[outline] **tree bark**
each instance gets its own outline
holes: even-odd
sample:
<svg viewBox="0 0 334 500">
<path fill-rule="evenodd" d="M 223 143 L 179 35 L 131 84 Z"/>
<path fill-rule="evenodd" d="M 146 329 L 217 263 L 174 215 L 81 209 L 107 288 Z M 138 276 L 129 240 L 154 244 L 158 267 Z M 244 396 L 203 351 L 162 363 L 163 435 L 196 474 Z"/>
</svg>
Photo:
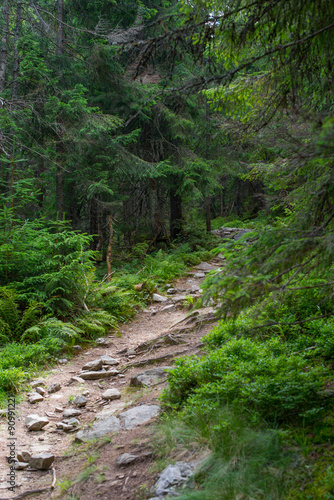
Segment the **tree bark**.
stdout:
<svg viewBox="0 0 334 500">
<path fill-rule="evenodd" d="M 211 197 L 207 196 L 205 200 L 206 218 L 206 231 L 207 233 L 211 232 Z"/>
<path fill-rule="evenodd" d="M 170 189 L 170 233 L 172 242 L 178 237 L 182 235 L 183 227 L 182 203 L 181 197 L 177 192 L 177 186 L 172 186 Z"/>
<path fill-rule="evenodd" d="M 109 237 L 107 253 L 106 261 L 107 263 L 107 281 L 109 282 L 111 279 L 111 267 L 112 255 L 113 235 L 113 229 L 112 216 L 108 214 L 107 218 L 107 222 L 109 231 Z"/>
<path fill-rule="evenodd" d="M 62 218 L 64 214 L 64 187 L 63 170 L 61 166 L 64 154 L 64 149 L 62 127 L 62 123 L 61 118 L 58 118 L 58 139 L 56 147 L 57 157 L 57 162 L 58 162 L 56 174 L 56 201 L 57 211 Z M 63 0 L 58 0 L 57 7 L 57 30 L 56 49 L 56 53 L 59 57 L 62 55 L 63 43 Z M 59 75 L 60 79 L 62 78 L 61 72 Z"/>
<path fill-rule="evenodd" d="M 18 42 L 20 37 L 22 20 L 22 0 L 17 0 L 16 15 L 16 24 L 14 36 L 14 50 L 13 75 L 12 98 L 14 100 L 17 96 L 17 81 L 19 74 L 19 59 Z"/>
<path fill-rule="evenodd" d="M 3 4 L 2 10 L 3 18 L 3 25 L 1 41 L 0 64 L 0 93 L 4 91 L 5 85 L 5 80 L 7 63 L 8 45 L 9 20 L 9 7 L 8 0 L 5 0 Z"/>
</svg>

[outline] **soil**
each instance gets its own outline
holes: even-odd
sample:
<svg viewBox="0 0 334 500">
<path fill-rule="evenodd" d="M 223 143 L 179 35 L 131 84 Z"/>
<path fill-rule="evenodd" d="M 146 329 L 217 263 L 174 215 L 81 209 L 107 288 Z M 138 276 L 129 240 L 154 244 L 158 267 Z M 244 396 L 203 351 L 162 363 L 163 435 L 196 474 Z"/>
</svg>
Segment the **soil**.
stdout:
<svg viewBox="0 0 334 500">
<path fill-rule="evenodd" d="M 212 328 L 215 321 L 210 308 L 200 310 L 200 316 L 186 317 L 188 313 L 179 302 L 169 311 L 161 311 L 165 306 L 171 304 L 174 296 L 170 296 L 167 302 L 153 304 L 146 310 L 139 313 L 134 321 L 121 327 L 121 337 L 109 336 L 110 346 L 106 348 L 95 347 L 81 352 L 64 365 L 59 365 L 46 372 L 43 378 L 47 387 L 56 382 L 62 386 L 60 391 L 46 396 L 43 401 L 32 405 L 27 400 L 17 405 L 15 436 L 16 451 L 35 450 L 52 452 L 56 457 L 52 467 L 55 471 L 17 470 L 15 494 L 8 491 L 7 475 L 9 471 L 7 461 L 8 451 L 7 420 L 2 416 L 0 431 L 0 499 L 14 498 L 19 495 L 23 498 L 25 492 L 48 488 L 46 492 L 29 494 L 30 499 L 64 498 L 86 500 L 96 497 L 101 499 L 134 500 L 150 498 L 149 490 L 156 480 L 158 472 L 155 438 L 157 418 L 132 430 L 123 430 L 100 440 L 78 445 L 74 444 L 75 433 L 67 433 L 57 428 L 55 424 L 62 420 L 62 414 L 55 411 L 57 406 L 63 409 L 76 408 L 73 403 L 75 396 L 89 390 L 88 402 L 85 408 L 81 408 L 80 428 L 84 428 L 95 420 L 96 414 L 104 410 L 118 409 L 117 413 L 141 404 L 160 404 L 159 397 L 167 382 L 163 382 L 151 387 L 139 388 L 129 387 L 130 377 L 154 366 L 172 365 L 175 358 L 185 354 L 200 354 L 200 338 Z M 129 364 L 169 355 L 172 357 L 144 366 L 131 366 L 118 376 L 102 381 L 96 380 L 70 383 L 71 377 L 78 374 L 84 364 L 105 354 L 120 359 L 120 363 L 116 368 L 121 372 Z M 50 423 L 40 431 L 28 432 L 25 425 L 25 417 L 30 414 L 49 417 Z M 158 338 L 166 333 L 171 334 L 166 340 L 176 343 L 150 345 L 147 351 L 129 355 L 118 351 L 136 347 L 145 342 Z M 200 284 L 203 279 L 194 277 L 195 271 L 174 284 L 181 294 L 193 285 Z M 116 459 L 124 452 L 145 456 L 140 460 L 125 467 L 116 466 Z M 101 395 L 107 388 L 118 388 L 122 394 L 121 399 L 109 402 L 102 400 Z M 56 485 L 54 489 L 49 488 L 56 476 Z M 219 266 L 218 261 L 211 263 Z"/>
</svg>

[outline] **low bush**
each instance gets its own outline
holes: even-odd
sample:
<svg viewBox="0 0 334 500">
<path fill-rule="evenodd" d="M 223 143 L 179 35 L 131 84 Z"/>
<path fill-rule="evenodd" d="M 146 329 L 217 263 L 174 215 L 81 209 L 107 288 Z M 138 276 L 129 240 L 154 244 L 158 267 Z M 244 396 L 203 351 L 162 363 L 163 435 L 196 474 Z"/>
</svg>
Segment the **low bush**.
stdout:
<svg viewBox="0 0 334 500">
<path fill-rule="evenodd" d="M 284 422 L 304 418 L 311 420 L 317 418 L 329 404 L 327 399 L 321 395 L 321 391 L 330 375 L 330 370 L 322 364 L 313 365 L 299 354 L 292 354 L 289 347 L 276 338 L 264 341 L 244 338 L 231 338 L 220 348 L 210 352 L 202 358 L 195 357 L 185 358 L 176 361 L 176 367 L 170 372 L 168 389 L 162 397 L 165 404 L 175 409 L 182 409 L 185 414 L 194 407 L 201 407 L 203 412 L 209 413 L 228 403 L 238 412 L 250 412 L 255 420 L 263 419 L 273 422 Z"/>
</svg>

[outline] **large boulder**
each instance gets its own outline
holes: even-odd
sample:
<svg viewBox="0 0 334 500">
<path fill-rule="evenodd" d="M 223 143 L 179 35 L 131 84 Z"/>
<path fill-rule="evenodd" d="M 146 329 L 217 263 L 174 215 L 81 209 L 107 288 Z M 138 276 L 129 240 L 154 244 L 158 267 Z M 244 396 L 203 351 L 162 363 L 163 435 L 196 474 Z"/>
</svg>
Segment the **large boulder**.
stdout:
<svg viewBox="0 0 334 500">
<path fill-rule="evenodd" d="M 123 426 L 126 430 L 132 429 L 147 422 L 158 415 L 160 410 L 159 406 L 155 405 L 142 405 L 133 408 L 124 412 L 119 415 L 121 422 Z"/>
<path fill-rule="evenodd" d="M 116 416 L 112 416 L 107 418 L 97 421 L 92 426 L 85 429 L 79 431 L 76 435 L 76 442 L 83 442 L 95 439 L 100 438 L 113 432 L 121 430 L 120 420 Z"/>
</svg>

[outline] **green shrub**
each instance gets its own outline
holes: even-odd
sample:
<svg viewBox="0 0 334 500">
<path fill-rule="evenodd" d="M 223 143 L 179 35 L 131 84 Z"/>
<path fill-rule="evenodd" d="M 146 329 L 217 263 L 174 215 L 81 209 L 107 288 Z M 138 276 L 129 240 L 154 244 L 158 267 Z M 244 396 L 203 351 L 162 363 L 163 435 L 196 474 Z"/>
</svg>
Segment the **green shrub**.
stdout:
<svg viewBox="0 0 334 500">
<path fill-rule="evenodd" d="M 223 405 L 229 404 L 238 411 L 251 411 L 255 418 L 261 418 L 271 421 L 285 422 L 304 417 L 315 419 L 325 407 L 325 401 L 317 392 L 323 387 L 329 375 L 328 369 L 321 365 L 311 366 L 307 360 L 297 354 L 291 354 L 288 347 L 279 340 L 274 338 L 267 341 L 254 340 L 243 338 L 231 338 L 225 345 L 201 358 L 193 357 L 176 360 L 176 366 L 170 373 L 169 379 L 170 383 L 169 388 L 162 397 L 165 403 L 177 409 L 183 408 L 185 413 L 193 407 L 201 407 L 207 414 Z"/>
</svg>

